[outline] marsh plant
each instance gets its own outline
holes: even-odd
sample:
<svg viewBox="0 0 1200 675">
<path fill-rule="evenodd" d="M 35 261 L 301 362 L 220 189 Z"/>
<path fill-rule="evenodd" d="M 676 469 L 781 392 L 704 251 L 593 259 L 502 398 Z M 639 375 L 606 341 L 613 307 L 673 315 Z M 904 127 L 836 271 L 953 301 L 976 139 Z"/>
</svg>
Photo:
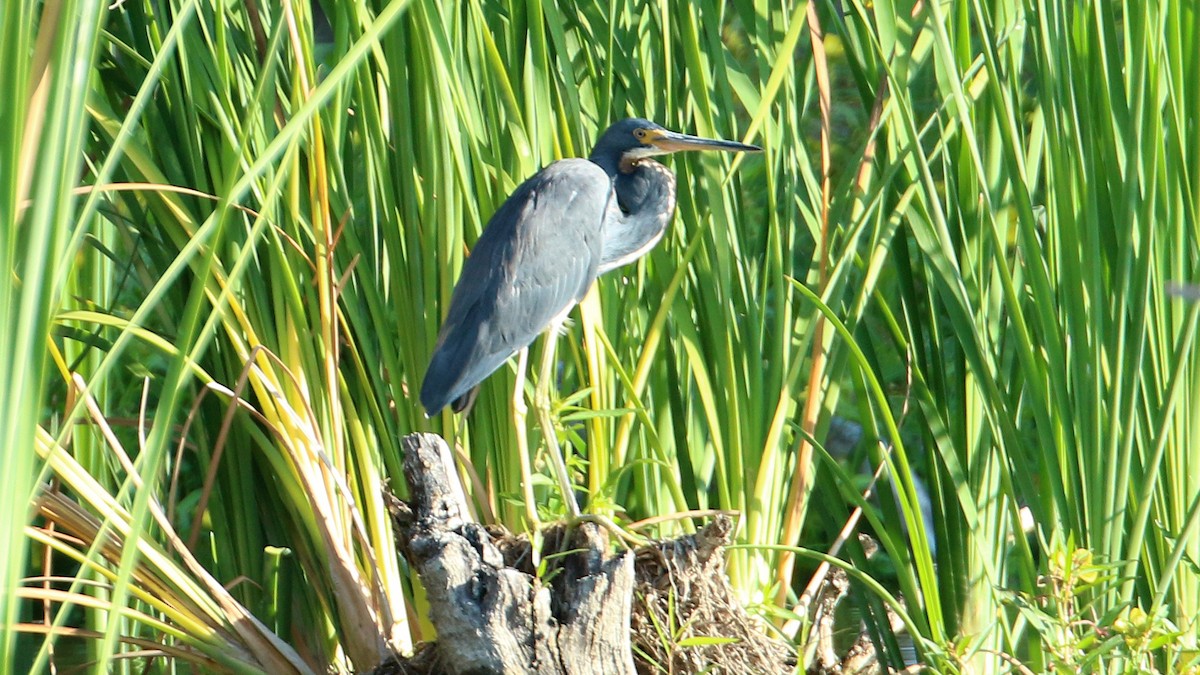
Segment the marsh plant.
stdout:
<svg viewBox="0 0 1200 675">
<path fill-rule="evenodd" d="M 3 462 L 0 662 L 36 672 L 75 662 L 105 672 L 196 670 L 285 673 L 366 671 L 386 652 L 434 637 L 419 584 L 395 549 L 382 488 L 404 495 L 398 440 L 409 431 L 439 431 L 455 446 L 478 519 L 528 528 L 517 448 L 527 440 L 541 518 L 563 514 L 538 428 L 513 424 L 511 365 L 488 380 L 466 425 L 449 412 L 425 420 L 415 396 L 465 256 L 503 197 L 550 160 L 584 154 L 611 121 L 636 115 L 682 131 L 761 144 L 761 157 L 681 156 L 667 160 L 679 178 L 679 209 L 661 244 L 637 264 L 602 277 L 573 316 L 559 347 L 553 425 L 591 510 L 654 537 L 689 533 L 715 510 L 741 514 L 726 570 L 737 597 L 805 653 L 800 594 L 819 561 L 843 566 L 884 663 L 906 665 L 884 608 L 891 608 L 920 663 L 935 672 L 1172 671 L 1196 668 L 1200 583 L 1200 368 L 1196 353 L 1200 164 L 1200 18 L 1191 2 L 855 2 L 511 0 L 8 0 L 0 11 L 0 456 Z M 832 558 L 823 555 L 856 506 L 881 550 L 877 565 L 853 545 Z M 823 451 L 834 415 L 859 423 L 863 439 L 839 462 Z M 856 473 L 883 465 L 887 497 L 865 500 Z M 664 641 L 678 647 L 679 626 L 663 624 Z M 916 478 L 929 487 L 924 518 Z"/>
</svg>

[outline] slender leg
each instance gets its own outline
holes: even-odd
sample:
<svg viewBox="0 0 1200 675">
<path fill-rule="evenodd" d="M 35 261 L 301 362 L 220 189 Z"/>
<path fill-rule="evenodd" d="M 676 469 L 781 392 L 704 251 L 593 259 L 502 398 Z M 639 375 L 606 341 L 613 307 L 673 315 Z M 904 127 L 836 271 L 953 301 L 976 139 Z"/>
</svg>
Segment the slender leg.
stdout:
<svg viewBox="0 0 1200 675">
<path fill-rule="evenodd" d="M 558 326 L 554 325 L 546 332 L 543 357 L 534 395 L 534 407 L 539 420 L 564 501 L 573 520 L 577 520 L 581 513 L 574 494 L 562 451 L 558 444 L 550 409 L 550 391 L 554 362 L 554 354 L 558 337 Z"/>
<path fill-rule="evenodd" d="M 526 420 L 528 410 L 524 400 L 524 385 L 527 367 L 528 355 L 528 348 L 519 350 L 516 381 L 513 394 L 513 418 L 519 454 L 520 467 L 526 514 L 532 532 L 536 532 L 540 526 L 533 489 L 531 465 L 528 444 Z"/>
</svg>

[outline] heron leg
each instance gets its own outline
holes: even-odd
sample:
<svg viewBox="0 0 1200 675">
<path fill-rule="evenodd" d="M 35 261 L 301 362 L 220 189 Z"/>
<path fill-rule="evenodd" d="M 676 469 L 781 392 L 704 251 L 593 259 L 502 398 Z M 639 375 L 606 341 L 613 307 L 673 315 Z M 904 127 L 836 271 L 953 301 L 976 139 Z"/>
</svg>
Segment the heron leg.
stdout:
<svg viewBox="0 0 1200 675">
<path fill-rule="evenodd" d="M 540 423 L 563 498 L 572 520 L 578 520 L 581 514 L 565 463 L 564 456 L 558 442 L 551 413 L 550 394 L 555 350 L 558 338 L 559 325 L 553 325 L 546 333 L 541 366 L 534 393 L 534 407 Z"/>
<path fill-rule="evenodd" d="M 532 532 L 536 532 L 540 526 L 533 489 L 532 474 L 528 442 L 526 420 L 528 410 L 524 398 L 524 386 L 528 357 L 528 347 L 519 350 L 516 380 L 512 397 L 514 428 L 517 441 L 523 493 L 527 518 Z"/>
</svg>

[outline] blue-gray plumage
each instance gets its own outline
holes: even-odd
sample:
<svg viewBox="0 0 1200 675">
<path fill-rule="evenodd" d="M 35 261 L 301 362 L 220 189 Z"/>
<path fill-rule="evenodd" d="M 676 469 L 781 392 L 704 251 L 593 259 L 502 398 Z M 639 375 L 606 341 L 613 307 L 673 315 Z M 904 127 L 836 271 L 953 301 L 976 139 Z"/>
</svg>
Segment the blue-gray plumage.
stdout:
<svg viewBox="0 0 1200 675">
<path fill-rule="evenodd" d="M 681 150 L 759 151 L 757 146 L 678 134 L 644 119 L 626 119 L 611 126 L 600 138 L 589 159 L 567 159 L 554 162 L 523 183 L 493 215 L 463 267 L 420 392 L 421 401 L 430 417 L 449 404 L 458 413 L 468 406 L 479 383 L 548 328 L 562 321 L 600 274 L 633 261 L 647 253 L 660 239 L 675 209 L 675 179 L 669 170 L 649 157 Z"/>
</svg>

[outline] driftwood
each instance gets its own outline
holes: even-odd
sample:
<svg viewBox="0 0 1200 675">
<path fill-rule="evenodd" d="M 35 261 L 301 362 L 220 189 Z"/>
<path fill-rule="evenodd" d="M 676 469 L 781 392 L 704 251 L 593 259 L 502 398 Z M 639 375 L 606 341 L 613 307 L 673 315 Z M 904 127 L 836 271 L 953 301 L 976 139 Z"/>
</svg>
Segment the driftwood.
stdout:
<svg viewBox="0 0 1200 675">
<path fill-rule="evenodd" d="M 541 557 L 546 563 L 540 573 L 535 572 L 529 539 L 480 526 L 469 519 L 444 441 L 433 434 L 414 434 L 403 439 L 404 468 L 412 500 L 409 505 L 392 498 L 391 506 L 399 547 L 419 574 L 430 604 L 430 618 L 438 632 L 436 643 L 422 645 L 412 657 L 392 659 L 375 670 L 375 675 L 497 673 L 564 675 L 630 675 L 670 670 L 677 673 L 791 673 L 796 660 L 786 645 L 767 637 L 735 601 L 725 576 L 723 549 L 732 533 L 732 520 L 723 517 L 694 535 L 651 545 L 634 552 L 612 553 L 607 531 L 589 522 L 544 531 Z M 669 615 L 677 625 L 667 626 Z"/>
<path fill-rule="evenodd" d="M 571 532 L 569 548 L 583 551 L 559 557 L 548 582 L 517 566 L 530 558 L 518 543 L 506 538 L 496 540 L 480 525 L 470 521 L 453 477 L 446 469 L 444 440 L 434 434 L 415 434 L 403 438 L 404 468 L 412 499 L 410 524 L 401 523 L 401 544 L 425 587 L 438 639 L 435 653 L 431 670 L 394 670 L 390 672 L 499 673 L 527 673 L 575 675 L 634 675 L 629 626 L 634 575 L 632 553 L 609 554 L 607 536 L 599 527 L 585 522 Z M 402 507 L 396 506 L 400 520 L 407 520 Z"/>
</svg>

